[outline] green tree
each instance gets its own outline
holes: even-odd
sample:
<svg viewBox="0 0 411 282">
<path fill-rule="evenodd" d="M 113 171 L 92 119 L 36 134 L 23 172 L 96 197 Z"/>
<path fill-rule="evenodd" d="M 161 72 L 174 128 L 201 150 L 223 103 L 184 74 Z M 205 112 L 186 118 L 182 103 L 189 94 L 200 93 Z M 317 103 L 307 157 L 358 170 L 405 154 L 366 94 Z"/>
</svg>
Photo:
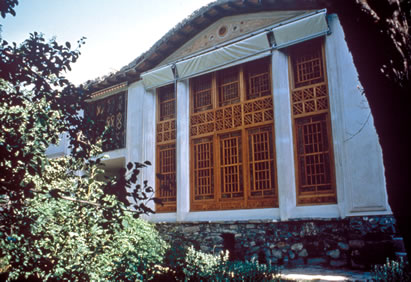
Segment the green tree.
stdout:
<svg viewBox="0 0 411 282">
<path fill-rule="evenodd" d="M 154 265 L 160 263 L 166 246 L 151 225 L 137 218 L 141 215 L 153 212 L 147 205 L 148 201 L 153 200 L 153 190 L 147 182 L 139 183 L 137 177 L 141 169 L 151 163 L 129 163 L 119 177 L 99 182 L 99 176 L 102 172 L 101 145 L 106 135 L 104 125 L 79 115 L 80 111 L 86 107 L 86 96 L 82 88 L 77 88 L 63 76 L 78 59 L 84 39 L 80 40 L 74 50 L 68 42 L 62 46 L 53 39 L 46 42 L 42 34 L 34 32 L 20 45 L 1 40 L 0 45 L 0 123 L 2 127 L 0 134 L 0 251 L 0 255 L 9 268 L 9 279 L 36 277 L 43 280 L 52 279 L 87 280 L 110 279 L 132 280 L 149 278 L 152 274 Z M 58 144 L 61 134 L 69 134 L 71 155 L 56 159 L 48 159 L 45 153 L 49 145 Z M 14 14 L 15 0 L 0 1 L 0 12 L 3 17 L 8 13 Z"/>
</svg>

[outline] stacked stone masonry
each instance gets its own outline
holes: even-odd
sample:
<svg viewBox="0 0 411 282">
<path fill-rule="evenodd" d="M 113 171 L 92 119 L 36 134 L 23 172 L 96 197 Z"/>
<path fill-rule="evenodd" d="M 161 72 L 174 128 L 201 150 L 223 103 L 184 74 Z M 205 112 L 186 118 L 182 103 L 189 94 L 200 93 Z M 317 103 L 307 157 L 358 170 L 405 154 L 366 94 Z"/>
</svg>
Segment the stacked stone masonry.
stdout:
<svg viewBox="0 0 411 282">
<path fill-rule="evenodd" d="M 395 227 L 395 219 L 391 216 L 368 216 L 366 217 L 351 217 L 343 219 L 321 219 L 290 221 L 285 222 L 265 221 L 198 222 L 182 223 L 157 223 L 156 226 L 164 238 L 175 248 L 187 247 L 191 245 L 198 249 L 208 253 L 218 253 L 222 250 L 230 250 L 230 259 L 257 259 L 261 262 L 282 265 L 319 265 L 339 267 L 367 268 L 373 264 L 384 263 L 387 257 L 394 258 L 397 253 L 404 251 L 398 241 L 399 236 Z"/>
</svg>

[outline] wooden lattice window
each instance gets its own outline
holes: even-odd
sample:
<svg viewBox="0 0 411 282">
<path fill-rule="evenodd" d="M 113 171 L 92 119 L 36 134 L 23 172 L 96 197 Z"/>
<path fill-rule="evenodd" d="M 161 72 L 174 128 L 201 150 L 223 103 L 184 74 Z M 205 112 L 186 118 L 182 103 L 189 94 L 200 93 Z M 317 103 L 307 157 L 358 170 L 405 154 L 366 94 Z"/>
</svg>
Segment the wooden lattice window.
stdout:
<svg viewBox="0 0 411 282">
<path fill-rule="evenodd" d="M 274 158 L 274 154 L 272 146 L 273 142 L 273 138 L 272 125 L 267 127 L 264 127 L 248 130 L 249 154 L 250 189 L 250 195 L 254 197 L 274 195 L 275 191 L 275 181 Z"/>
<path fill-rule="evenodd" d="M 291 58 L 293 79 L 292 88 L 292 95 L 291 102 L 292 106 L 296 159 L 295 158 L 297 182 L 297 203 L 301 205 L 324 204 L 332 204 L 337 202 L 334 173 L 332 144 L 331 139 L 331 128 L 329 118 L 330 114 L 329 109 L 328 94 L 324 64 L 322 45 L 321 40 L 313 40 L 296 46 L 291 49 Z"/>
<path fill-rule="evenodd" d="M 124 148 L 126 139 L 126 96 L 124 92 L 95 101 L 90 104 L 91 111 L 86 113 L 86 114 L 91 116 L 95 120 L 104 122 L 108 129 L 107 141 L 105 140 L 102 147 L 104 152 L 108 151 Z"/>
<path fill-rule="evenodd" d="M 299 173 L 300 181 L 300 191 L 301 195 L 313 193 L 326 193 L 333 192 L 333 188 L 331 176 L 328 137 L 326 115 L 314 115 L 314 116 L 296 119 L 296 131 Z"/>
<path fill-rule="evenodd" d="M 271 82 L 270 78 L 269 63 L 267 62 L 268 58 L 265 58 L 249 63 L 245 65 L 245 70 L 247 78 L 247 99 L 252 99 L 264 96 L 271 95 Z"/>
<path fill-rule="evenodd" d="M 234 132 L 236 133 L 231 133 L 220 136 L 220 148 L 221 152 L 220 154 L 221 158 L 220 162 L 221 172 L 221 194 L 222 198 L 230 198 L 243 197 L 243 187 L 242 166 L 241 143 L 241 132 Z"/>
<path fill-rule="evenodd" d="M 163 120 L 175 118 L 175 96 L 174 85 L 172 84 L 159 88 L 158 90 L 159 104 L 159 108 L 160 112 L 159 115 L 160 120 Z"/>
<path fill-rule="evenodd" d="M 198 77 L 190 80 L 191 92 L 190 138 L 191 150 L 190 176 L 191 180 L 191 210 L 195 211 L 204 210 L 221 210 L 251 208 L 265 208 L 278 206 L 275 170 L 275 159 L 273 125 L 274 120 L 270 68 L 270 60 L 263 59 L 255 62 L 241 65 Z"/>
<path fill-rule="evenodd" d="M 219 105 L 222 106 L 230 104 L 237 103 L 240 101 L 239 82 L 239 67 L 232 67 L 218 72 L 218 78 L 219 100 Z"/>
<path fill-rule="evenodd" d="M 157 157 L 156 166 L 157 181 L 156 182 L 156 197 L 162 200 L 163 205 L 156 204 L 156 212 L 172 212 L 176 210 L 176 129 L 176 119 L 175 110 L 176 102 L 174 89 L 174 85 L 172 84 L 160 88 L 157 90 L 158 100 L 158 114 L 156 130 Z"/>
<path fill-rule="evenodd" d="M 163 145 L 159 146 L 157 150 L 158 156 L 158 173 L 160 174 L 158 177 L 159 179 L 157 193 L 157 197 L 161 198 L 165 206 L 168 206 L 168 203 L 176 203 L 176 151 L 175 144 L 170 144 L 168 145 Z"/>
<path fill-rule="evenodd" d="M 205 200 L 214 198 L 214 184 L 213 151 L 213 145 L 212 138 L 201 138 L 193 141 L 194 173 L 194 196 L 196 200 Z"/>
<path fill-rule="evenodd" d="M 301 44 L 300 48 L 294 49 L 293 63 L 294 79 L 295 87 L 300 87 L 317 83 L 324 82 L 324 71 L 321 48 L 318 48 L 320 41 L 316 40 L 312 40 L 305 43 Z"/>
<path fill-rule="evenodd" d="M 193 104 L 193 108 L 194 112 L 197 112 L 210 109 L 212 108 L 211 92 L 212 84 L 212 77 L 211 73 L 206 75 L 202 76 L 199 78 L 194 78 L 192 81 Z"/>
</svg>

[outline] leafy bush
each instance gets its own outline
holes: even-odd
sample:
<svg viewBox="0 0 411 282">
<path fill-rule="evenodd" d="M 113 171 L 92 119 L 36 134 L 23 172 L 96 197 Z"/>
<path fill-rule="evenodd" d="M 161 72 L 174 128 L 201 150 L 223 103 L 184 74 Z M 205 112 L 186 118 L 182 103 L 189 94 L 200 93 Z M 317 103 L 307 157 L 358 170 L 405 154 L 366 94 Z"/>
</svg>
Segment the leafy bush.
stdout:
<svg viewBox="0 0 411 282">
<path fill-rule="evenodd" d="M 408 262 L 404 262 L 402 258 L 399 261 L 391 260 L 387 258 L 386 263 L 382 265 L 378 265 L 374 266 L 372 273 L 373 279 L 376 281 L 411 281 L 411 273 Z"/>
<path fill-rule="evenodd" d="M 192 280 L 211 280 L 216 277 L 222 277 L 224 276 L 229 256 L 228 252 L 222 252 L 218 255 L 209 254 L 194 250 L 194 247 L 189 247 L 186 254 L 183 267 L 183 271 L 187 279 Z"/>
<path fill-rule="evenodd" d="M 280 271 L 279 267 L 267 264 L 261 264 L 257 261 L 236 261 L 232 262 L 228 262 L 225 273 L 224 278 L 231 281 L 274 281 L 279 280 Z"/>
<path fill-rule="evenodd" d="M 184 255 L 182 255 L 181 248 L 177 247 L 171 249 L 167 256 L 166 260 L 169 264 L 161 269 L 162 274 L 156 277 L 158 281 L 166 280 L 183 281 L 274 281 L 279 280 L 279 268 L 276 266 L 261 264 L 257 261 L 229 261 L 229 255 L 228 250 L 217 255 L 204 253 L 196 250 L 194 247 L 189 247 Z"/>
<path fill-rule="evenodd" d="M 137 179 L 139 169 L 150 164 L 130 163 L 115 180 L 99 181 L 102 146 L 103 139 L 110 138 L 105 122 L 82 117 L 79 112 L 86 109 L 89 96 L 82 87 L 76 87 L 66 79 L 65 74 L 81 55 L 79 50 L 85 39 L 79 39 L 77 48 L 73 49 L 68 41 L 62 46 L 54 39 L 46 40 L 41 33 L 34 32 L 22 44 L 10 43 L 0 38 L 0 123 L 2 127 L 0 137 L 0 269 L 9 271 L 9 279 L 34 278 L 45 280 L 101 280 L 105 279 L 134 280 L 150 279 L 154 265 L 161 263 L 166 247 L 152 226 L 138 218 L 140 214 L 148 214 L 153 212 L 146 204 L 151 200 L 158 202 L 153 196 L 153 189 L 144 181 L 142 186 Z M 46 155 L 47 148 L 58 143 L 63 133 L 69 137 L 70 156 L 50 160 Z M 8 13 L 15 15 L 14 8 L 19 1 L 10 0 L 0 6 L 0 15 L 4 18 Z"/>
<path fill-rule="evenodd" d="M 52 197 L 48 194 L 37 194 L 20 212 L 21 217 L 17 218 L 18 222 L 7 236 L 1 236 L 0 245 L 10 266 L 9 271 L 9 279 L 28 278 L 34 276 L 46 280 L 50 279 L 87 280 L 96 280 L 107 279 L 129 281 L 140 280 L 145 280 L 153 276 L 153 266 L 161 263 L 167 246 L 152 225 L 143 220 L 134 218 L 133 213 L 126 211 L 108 214 L 106 208 L 96 205 Z M 111 202 L 113 206 L 118 203 L 114 196 L 105 196 L 106 203 Z"/>
</svg>

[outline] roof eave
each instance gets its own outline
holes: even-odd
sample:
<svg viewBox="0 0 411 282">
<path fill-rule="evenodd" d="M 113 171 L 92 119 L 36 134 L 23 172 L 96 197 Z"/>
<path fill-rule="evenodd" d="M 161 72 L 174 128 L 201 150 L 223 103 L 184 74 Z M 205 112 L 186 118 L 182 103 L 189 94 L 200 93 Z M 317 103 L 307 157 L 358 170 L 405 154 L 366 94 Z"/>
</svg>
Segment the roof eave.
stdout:
<svg viewBox="0 0 411 282">
<path fill-rule="evenodd" d="M 323 8 L 330 8 L 333 1 L 321 0 L 223 0 L 218 0 L 201 8 L 193 13 L 169 31 L 148 50 L 117 72 L 95 81 L 88 81 L 85 86 L 87 92 L 91 93 L 111 86 L 123 82 L 131 83 L 140 80 L 140 74 L 155 67 L 179 48 L 196 34 L 223 17 L 247 13 L 276 10 L 303 10 Z"/>
</svg>

